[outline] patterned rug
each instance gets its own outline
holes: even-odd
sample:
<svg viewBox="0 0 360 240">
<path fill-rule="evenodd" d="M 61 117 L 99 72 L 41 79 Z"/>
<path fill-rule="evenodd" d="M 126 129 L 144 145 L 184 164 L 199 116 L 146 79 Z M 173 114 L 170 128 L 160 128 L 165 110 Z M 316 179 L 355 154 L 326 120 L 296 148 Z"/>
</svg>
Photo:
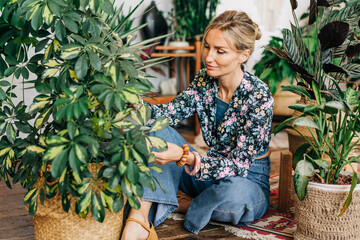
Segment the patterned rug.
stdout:
<svg viewBox="0 0 360 240">
<path fill-rule="evenodd" d="M 255 239 L 259 240 L 264 239 L 282 239 L 284 240 L 293 239 L 293 234 L 296 228 L 296 224 L 293 219 L 294 219 L 294 207 L 291 208 L 290 212 L 286 213 L 282 213 L 277 210 L 278 194 L 278 187 L 279 175 L 275 175 L 270 178 L 270 186 L 271 190 L 270 199 L 270 205 L 269 209 L 265 215 L 260 219 L 253 222 L 248 226 L 244 227 L 239 227 L 235 226 L 231 227 L 224 227 L 229 231 L 230 231 L 236 235 L 241 237 Z"/>
<path fill-rule="evenodd" d="M 270 187 L 271 191 L 270 198 L 270 205 L 268 210 L 266 214 L 260 219 L 253 222 L 248 226 L 242 227 L 215 222 L 211 221 L 210 223 L 216 225 L 220 225 L 224 227 L 228 231 L 234 234 L 234 235 L 248 239 L 264 240 L 273 239 L 280 239 L 284 240 L 293 239 L 293 235 L 296 228 L 296 224 L 293 219 L 294 219 L 294 208 L 292 207 L 288 213 L 282 213 L 277 210 L 278 194 L 278 189 L 279 175 L 275 175 L 270 178 Z M 178 199 L 180 207 L 177 212 L 185 212 L 181 210 L 187 209 L 187 207 L 192 199 L 180 191 L 178 193 Z M 178 213 L 174 213 L 168 217 L 177 220 L 183 220 L 183 215 Z"/>
</svg>

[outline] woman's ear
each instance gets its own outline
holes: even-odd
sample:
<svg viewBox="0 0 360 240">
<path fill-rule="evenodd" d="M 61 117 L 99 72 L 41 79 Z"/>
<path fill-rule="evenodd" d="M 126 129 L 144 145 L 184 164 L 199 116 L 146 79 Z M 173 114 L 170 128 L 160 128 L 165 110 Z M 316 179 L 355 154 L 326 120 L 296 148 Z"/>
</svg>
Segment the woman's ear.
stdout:
<svg viewBox="0 0 360 240">
<path fill-rule="evenodd" d="M 250 51 L 251 50 L 247 49 L 245 50 L 241 53 L 239 61 L 240 63 L 241 64 L 247 61 L 250 55 Z"/>
</svg>

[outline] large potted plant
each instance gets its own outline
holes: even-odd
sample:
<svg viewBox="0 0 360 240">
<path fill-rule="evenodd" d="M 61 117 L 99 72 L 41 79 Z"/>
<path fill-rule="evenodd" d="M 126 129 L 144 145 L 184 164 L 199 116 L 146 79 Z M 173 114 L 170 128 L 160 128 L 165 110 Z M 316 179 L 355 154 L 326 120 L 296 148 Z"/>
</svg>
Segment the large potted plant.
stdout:
<svg viewBox="0 0 360 240">
<path fill-rule="evenodd" d="M 34 219 L 35 239 L 119 239 L 121 229 L 122 215 L 113 217 L 115 213 L 121 212 L 126 198 L 132 208 L 140 208 L 138 197 L 142 197 L 144 186 L 155 190 L 155 183 L 149 171 L 148 163 L 153 160 L 152 146 L 165 150 L 166 144 L 161 138 L 147 137 L 147 132 L 162 129 L 168 125 L 166 118 L 159 118 L 152 124 L 147 124 L 150 116 L 150 108 L 141 103 L 141 96 L 152 88 L 143 69 L 157 63 L 154 59 L 143 61 L 139 56 L 153 39 L 134 44 L 134 34 L 142 26 L 123 32 L 121 30 L 138 6 L 115 28 L 110 27 L 123 10 L 114 11 L 114 6 L 110 1 L 40 0 L 15 0 L 11 1 L 0 1 L 0 27 L 2 31 L 0 42 L 0 130 L 1 137 L 0 150 L 0 180 L 4 180 L 9 188 L 13 182 L 21 184 L 27 191 L 24 197 L 24 202 Z M 34 93 L 31 105 L 27 106 L 22 99 Z M 14 92 L 18 80 L 23 83 L 22 91 Z"/>
<path fill-rule="evenodd" d="M 293 69 L 301 76 L 302 82 L 297 86 L 285 86 L 282 90 L 290 90 L 303 96 L 304 102 L 289 107 L 297 111 L 296 115 L 286 120 L 274 129 L 275 134 L 284 129 L 289 129 L 294 132 L 304 141 L 294 149 L 294 162 L 296 166 L 294 178 L 295 200 L 295 216 L 297 224 L 295 239 L 356 239 L 359 235 L 359 191 L 356 169 L 350 165 L 354 162 L 359 162 L 359 157 L 354 154 L 353 150 L 358 146 L 359 126 L 359 104 L 357 91 L 347 86 L 341 86 L 347 79 L 359 77 L 360 64 L 352 63 L 353 57 L 360 53 L 359 44 L 353 37 L 359 24 L 359 17 L 357 13 L 360 9 L 360 3 L 349 4 L 342 8 L 336 5 L 345 1 L 310 1 L 309 25 L 308 27 L 310 35 L 306 38 L 301 32 L 300 27 L 292 25 L 292 30 L 283 30 L 285 52 L 276 48 L 267 48 L 287 61 Z M 351 184 L 344 190 L 338 186 L 344 177 L 340 172 L 347 164 L 352 171 Z M 297 1 L 291 1 L 292 9 L 295 16 Z M 309 179 L 318 179 L 319 184 L 309 183 Z M 313 46 L 315 54 L 310 54 L 309 46 Z"/>
<path fill-rule="evenodd" d="M 295 171 L 294 177 L 295 201 L 295 220 L 297 224 L 297 229 L 295 233 L 295 239 L 356 239 L 360 233 L 360 216 L 359 212 L 360 204 L 360 186 L 358 182 L 357 169 L 353 167 L 351 163 L 360 163 L 360 155 L 354 154 L 353 150 L 359 146 L 360 126 L 360 104 L 357 91 L 349 87 L 345 93 L 340 90 L 338 100 L 321 93 L 315 83 L 313 83 L 313 90 L 316 99 L 315 103 L 305 104 L 295 104 L 289 107 L 303 113 L 297 117 L 292 117 L 275 127 L 274 134 L 290 128 L 297 132 L 306 142 L 296 150 L 294 155 Z M 298 130 L 298 126 L 307 128 L 312 135 L 308 136 Z M 346 165 L 350 167 L 352 174 L 348 175 L 342 171 Z"/>
<path fill-rule="evenodd" d="M 300 28 L 295 12 L 297 1 L 292 1 L 293 12 L 295 25 L 291 24 L 291 30 L 287 29 L 283 29 L 284 50 L 277 47 L 265 46 L 266 49 L 272 52 L 282 59 L 286 60 L 297 76 L 297 85 L 293 86 L 290 85 L 282 87 L 281 91 L 290 91 L 300 95 L 309 94 L 312 100 L 314 100 L 314 95 L 312 91 L 312 81 L 317 84 L 321 92 L 333 97 L 337 94 L 336 85 L 329 79 L 334 79 L 339 85 L 346 83 L 348 79 L 359 77 L 359 65 L 352 63 L 353 58 L 358 54 L 359 48 L 359 42 L 356 38 L 356 29 L 358 26 L 358 12 L 360 8 L 360 3 L 347 4 L 346 6 L 335 5 L 345 1 L 341 0 L 337 1 L 311 1 L 309 12 L 309 24 Z M 294 153 L 297 148 L 303 143 L 300 136 L 293 131 L 289 129 L 289 145 L 290 151 Z M 307 132 L 309 137 L 310 134 L 305 127 L 302 131 Z M 306 102 L 306 97 L 301 99 Z M 295 111 L 295 115 L 301 114 Z"/>
</svg>

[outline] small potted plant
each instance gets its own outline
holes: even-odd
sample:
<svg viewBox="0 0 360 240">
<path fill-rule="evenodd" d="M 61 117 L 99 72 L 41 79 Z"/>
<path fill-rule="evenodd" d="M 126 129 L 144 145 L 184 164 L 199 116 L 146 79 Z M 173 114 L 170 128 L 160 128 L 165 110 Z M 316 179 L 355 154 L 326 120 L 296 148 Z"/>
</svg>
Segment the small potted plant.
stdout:
<svg viewBox="0 0 360 240">
<path fill-rule="evenodd" d="M 283 29 L 284 51 L 278 48 L 266 47 L 271 51 L 288 62 L 295 72 L 300 75 L 302 82 L 297 86 L 285 86 L 282 90 L 289 90 L 302 95 L 305 101 L 289 107 L 297 111 L 296 115 L 286 120 L 274 129 L 275 134 L 284 129 L 289 129 L 296 133 L 304 141 L 294 149 L 294 162 L 296 166 L 294 178 L 295 200 L 295 217 L 297 224 L 295 239 L 355 239 L 360 234 L 358 210 L 360 190 L 357 185 L 358 179 L 356 170 L 350 164 L 359 161 L 359 157 L 352 151 L 359 145 L 359 103 L 357 90 L 339 85 L 348 78 L 358 77 L 359 64 L 352 63 L 352 58 L 360 52 L 358 43 L 352 39 L 354 33 L 359 26 L 358 12 L 360 8 L 359 2 L 342 7 L 335 5 L 343 1 L 310 1 L 309 26 L 305 26 L 309 31 L 310 36 L 304 37 L 299 26 L 292 25 L 292 30 Z M 343 176 L 341 172 L 346 165 L 350 166 L 352 174 L 350 178 L 351 184 L 347 186 L 345 190 L 338 186 Z M 297 4 L 296 0 L 291 0 L 292 10 L 296 19 L 295 11 Z M 310 46 L 314 46 L 314 54 L 310 54 Z M 319 184 L 308 181 L 316 181 L 318 178 Z M 326 186 L 330 186 L 328 190 Z"/>
<path fill-rule="evenodd" d="M 194 37 L 198 35 L 202 35 L 206 27 L 215 15 L 217 6 L 220 0 L 175 0 L 175 9 L 173 8 L 168 14 L 168 20 L 170 21 L 169 28 L 170 31 L 174 31 L 173 39 L 169 43 L 170 46 L 180 46 L 182 47 L 189 46 L 188 40 L 190 41 L 194 40 Z"/>
<path fill-rule="evenodd" d="M 24 203 L 33 217 L 36 239 L 51 239 L 55 236 L 60 239 L 73 239 L 94 238 L 98 234 L 103 234 L 98 239 L 119 239 L 122 222 L 121 212 L 126 198 L 132 208 L 140 208 L 138 197 L 142 196 L 144 187 L 155 189 L 154 180 L 149 171 L 148 163 L 153 160 L 152 146 L 165 150 L 167 144 L 160 138 L 148 137 L 146 133 L 165 128 L 168 124 L 166 118 L 159 118 L 152 125 L 147 124 L 150 117 L 150 108 L 140 102 L 141 96 L 152 88 L 152 84 L 147 80 L 148 75 L 142 70 L 158 62 L 153 60 L 143 61 L 139 56 L 153 39 L 133 44 L 134 34 L 140 27 L 118 33 L 120 29 L 111 29 L 112 23 L 122 10 L 115 11 L 112 2 L 105 0 L 100 2 L 94 1 L 88 5 L 88 1 L 58 0 L 54 1 L 34 0 L 19 0 L 0 3 L 2 36 L 0 46 L 0 132 L 1 136 L 0 153 L 0 178 L 11 188 L 11 182 L 21 184 L 27 191 L 24 197 Z M 28 107 L 18 95 L 29 95 L 29 89 L 36 91 L 33 102 Z M 22 92 L 14 92 L 16 79 L 22 80 L 24 86 Z M 141 1 L 118 26 L 125 26 L 131 15 L 139 6 Z M 125 45 L 121 39 L 127 40 Z"/>
</svg>

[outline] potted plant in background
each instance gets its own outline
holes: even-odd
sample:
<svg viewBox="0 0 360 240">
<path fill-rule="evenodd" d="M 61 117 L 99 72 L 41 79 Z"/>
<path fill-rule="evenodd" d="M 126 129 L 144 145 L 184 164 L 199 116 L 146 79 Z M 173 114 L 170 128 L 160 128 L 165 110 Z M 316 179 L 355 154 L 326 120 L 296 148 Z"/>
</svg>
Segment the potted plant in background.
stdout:
<svg viewBox="0 0 360 240">
<path fill-rule="evenodd" d="M 170 22 L 169 27 L 170 31 L 174 31 L 173 39 L 169 42 L 169 46 L 189 46 L 189 40 L 190 42 L 194 41 L 195 36 L 203 34 L 205 29 L 215 15 L 217 6 L 220 0 L 174 0 L 175 6 L 168 14 L 168 19 Z"/>
<path fill-rule="evenodd" d="M 359 144 L 359 105 L 357 90 L 339 85 L 349 78 L 359 77 L 360 64 L 352 63 L 353 57 L 360 53 L 359 43 L 353 39 L 356 30 L 359 26 L 359 17 L 360 3 L 349 4 L 342 8 L 336 5 L 345 1 L 311 1 L 309 17 L 309 37 L 304 37 L 296 20 L 295 10 L 298 2 L 292 0 L 291 4 L 294 15 L 296 26 L 292 25 L 292 30 L 283 29 L 284 50 L 271 47 L 265 47 L 287 61 L 290 65 L 300 76 L 302 80 L 298 86 L 284 86 L 282 90 L 288 90 L 301 94 L 306 101 L 289 107 L 296 110 L 298 114 L 286 120 L 274 129 L 275 134 L 284 129 L 290 129 L 296 132 L 300 138 L 306 141 L 295 148 L 294 159 L 296 166 L 294 178 L 295 200 L 295 217 L 297 224 L 295 239 L 356 239 L 360 233 L 359 219 L 360 192 L 356 170 L 350 164 L 354 162 L 359 162 L 359 157 L 353 151 Z M 334 185 L 340 183 L 341 170 L 348 164 L 352 172 L 352 181 L 345 191 L 342 187 Z M 322 182 L 319 184 L 309 183 L 309 178 L 314 178 Z M 314 49 L 314 54 L 310 54 L 311 45 Z M 326 189 L 328 184 L 331 190 Z"/>
<path fill-rule="evenodd" d="M 142 196 L 144 186 L 155 190 L 155 183 L 149 171 L 148 162 L 155 160 L 151 152 L 153 145 L 162 150 L 166 148 L 166 144 L 162 139 L 147 136 L 148 132 L 165 128 L 168 124 L 166 118 L 159 118 L 152 125 L 147 124 L 150 117 L 150 108 L 140 102 L 140 97 L 152 88 L 143 69 L 164 60 L 142 60 L 139 56 L 153 39 L 133 44 L 134 34 L 141 26 L 118 33 L 141 3 L 131 11 L 115 29 L 109 27 L 122 12 L 121 8 L 115 12 L 113 4 L 109 0 L 97 1 L 56 0 L 52 1 L 36 0 L 0 1 L 0 26 L 2 30 L 0 41 L 0 128 L 1 137 L 0 150 L 0 180 L 4 180 L 7 186 L 11 187 L 11 180 L 27 189 L 24 199 L 24 203 L 34 218 L 35 239 L 80 239 L 88 237 L 102 239 L 119 239 L 122 221 L 121 211 L 126 198 L 132 208 L 139 208 L 140 204 L 137 198 Z M 29 108 L 14 92 L 16 79 L 21 79 L 26 86 L 19 95 L 28 95 L 28 89 L 34 89 L 36 94 Z M 121 39 L 127 40 L 125 45 Z"/>
<path fill-rule="evenodd" d="M 299 96 L 293 93 L 289 92 L 280 92 L 280 85 L 290 85 L 294 84 L 295 77 L 294 72 L 289 65 L 286 60 L 280 58 L 273 53 L 264 48 L 262 54 L 262 58 L 254 65 L 255 75 L 263 81 L 267 83 L 274 98 L 274 105 L 273 112 L 274 116 L 290 117 L 293 113 L 293 110 L 288 108 L 288 106 L 296 103 L 300 98 Z M 267 46 L 275 47 L 283 50 L 283 39 L 279 37 L 272 36 Z"/>
</svg>

